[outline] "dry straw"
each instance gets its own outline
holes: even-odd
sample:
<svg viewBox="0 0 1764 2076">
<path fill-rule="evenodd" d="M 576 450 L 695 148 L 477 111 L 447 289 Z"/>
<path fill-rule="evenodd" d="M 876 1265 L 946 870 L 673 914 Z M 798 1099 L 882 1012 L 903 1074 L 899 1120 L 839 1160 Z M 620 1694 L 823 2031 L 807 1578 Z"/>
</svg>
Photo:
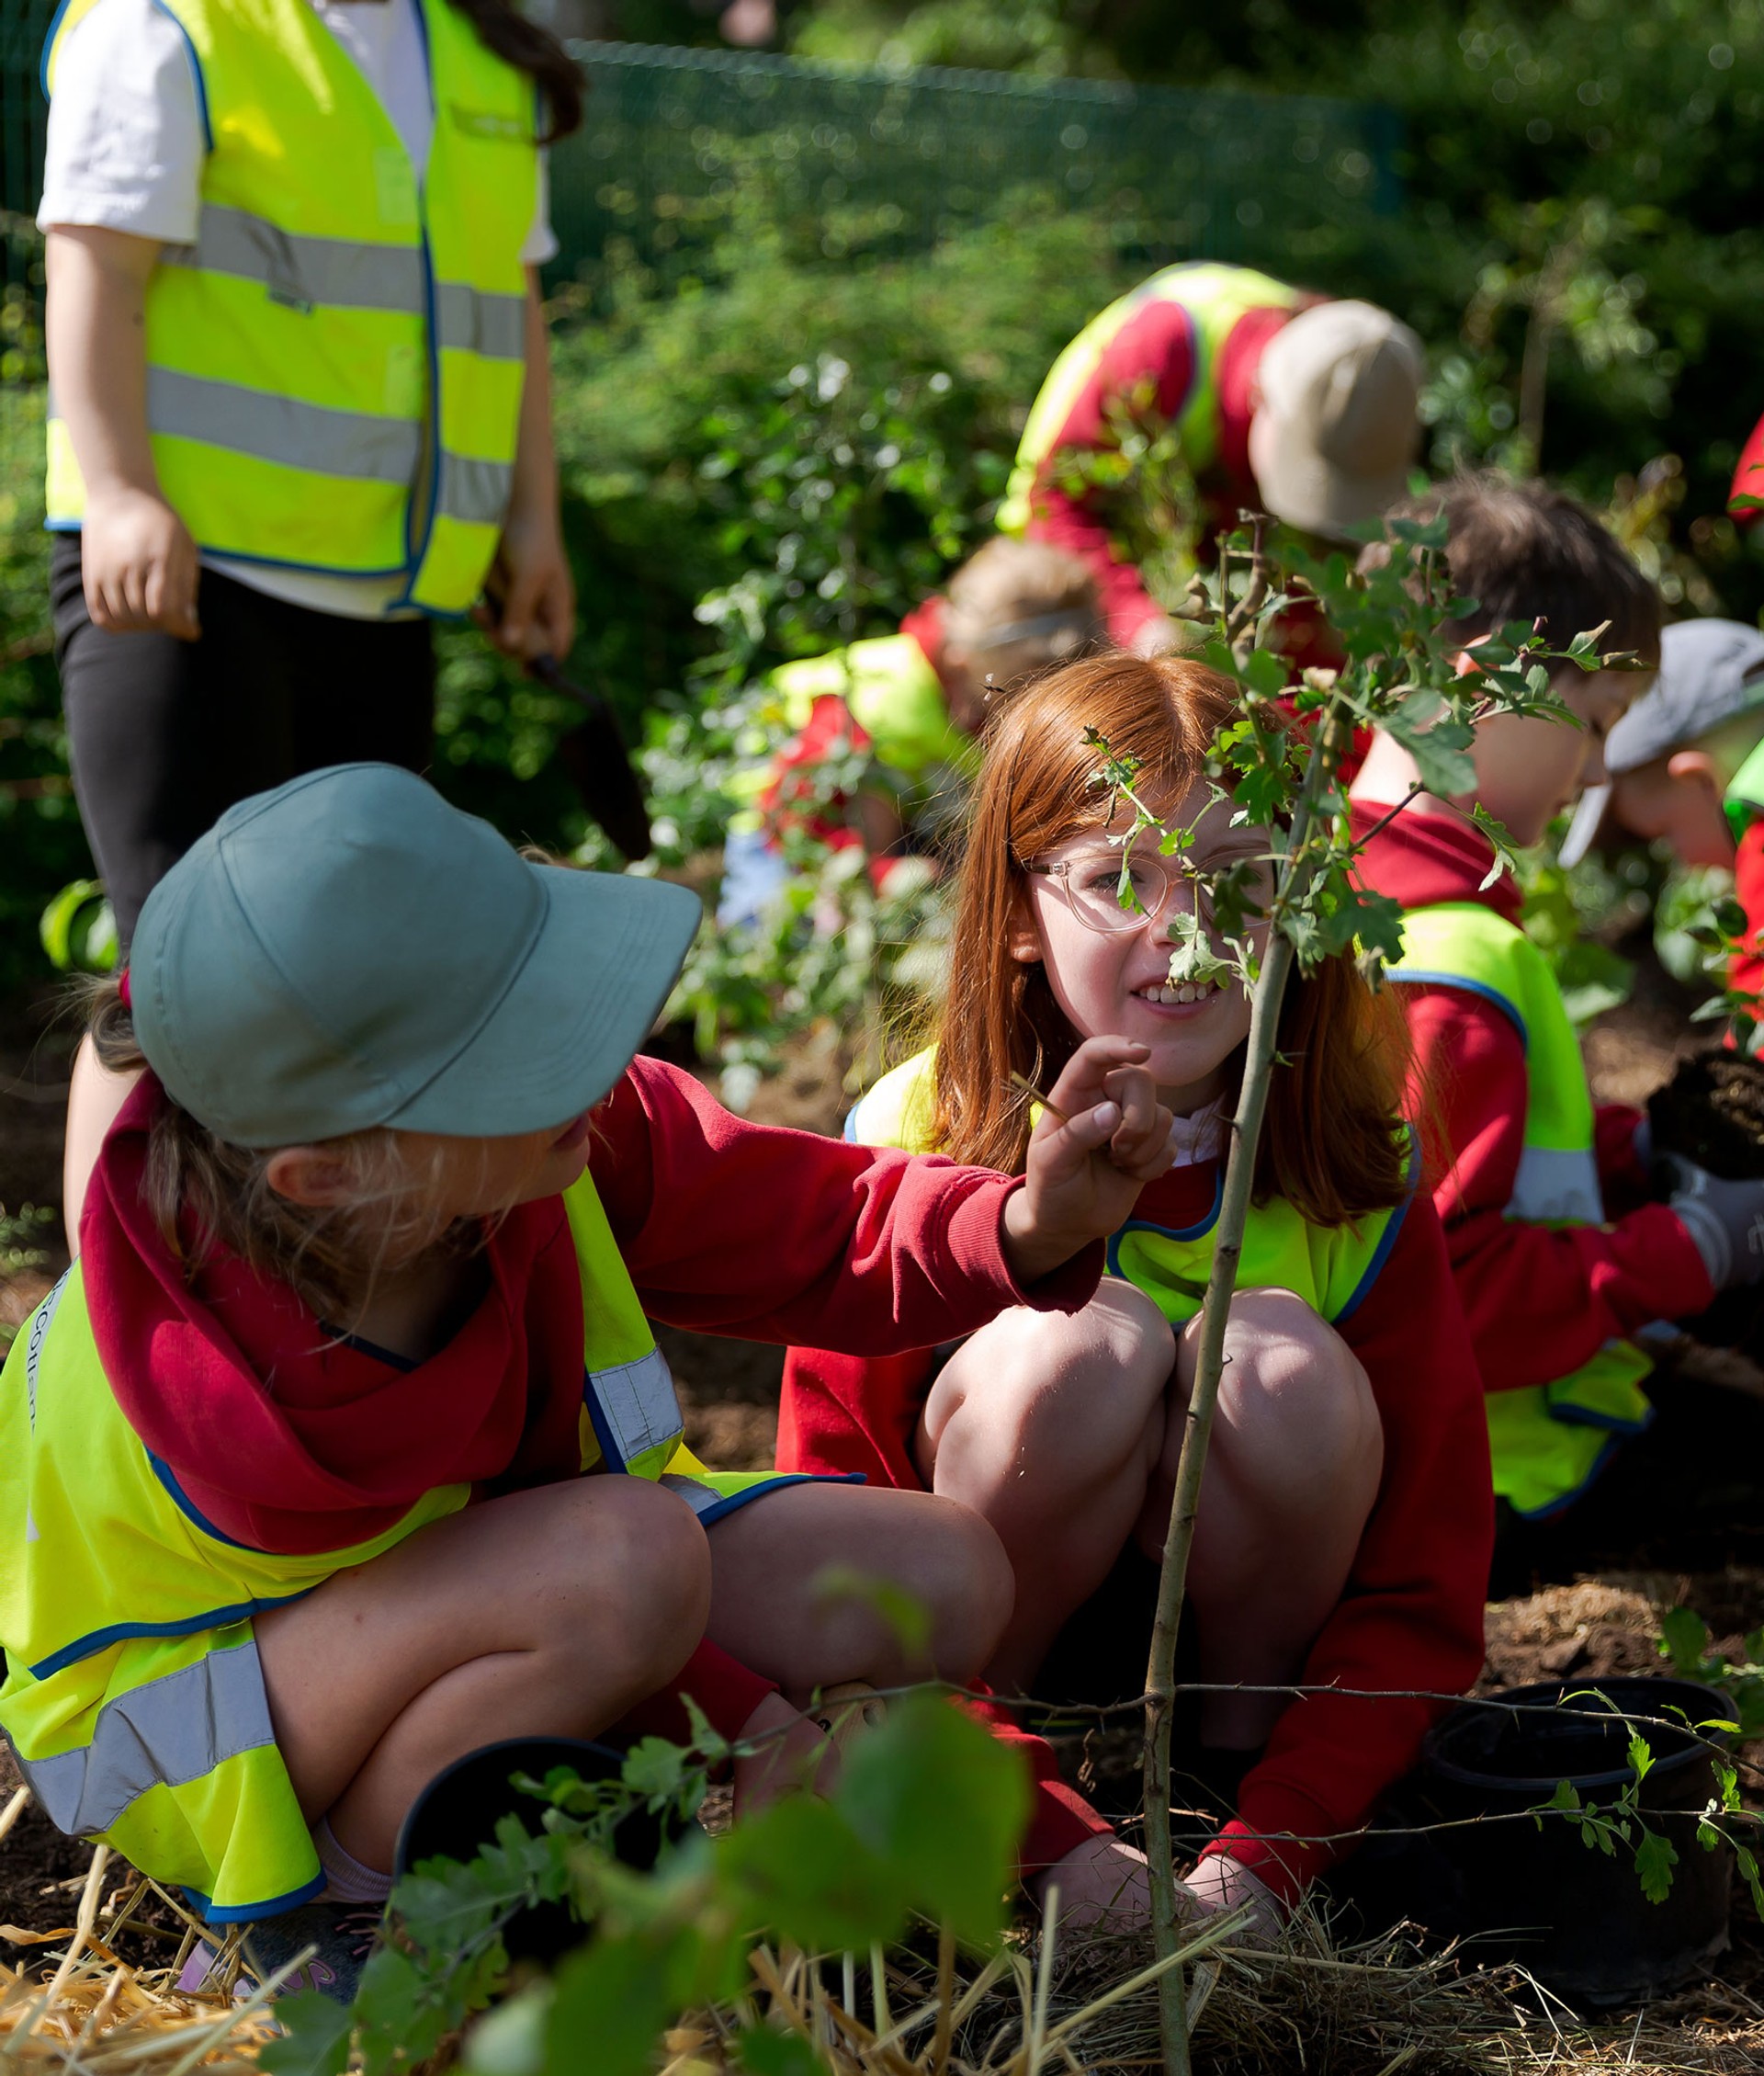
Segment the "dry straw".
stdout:
<svg viewBox="0 0 1764 2076">
<path fill-rule="evenodd" d="M 1637 2076 L 1752 2076 L 1764 2068 L 1764 1957 L 1752 1946 L 1725 1975 L 1605 2025 L 1585 2026 L 1514 1968 L 1478 1970 L 1464 1953 L 1421 1954 L 1399 1936 L 1344 1944 L 1317 1912 L 1303 1910 L 1276 1948 L 1236 1946 L 1242 1926 L 1229 1918 L 1197 1926 L 1183 1947 L 1196 2068 L 1212 2076 L 1544 2076 L 1628 2070 Z M 810 2042 L 830 2076 L 1088 2076 L 1158 2070 L 1157 1973 L 1145 1939 L 1082 1934 L 1012 1940 L 982 1965 L 929 1934 L 919 1949 L 811 1958 L 790 1948 L 755 1950 L 750 1994 L 736 2006 L 690 2017 L 667 2035 L 659 2066 L 669 2076 L 735 2076 L 734 2036 L 756 2021 Z M 230 1993 L 194 1997 L 175 1987 L 201 1928 L 175 1898 L 125 1868 L 119 1883 L 106 1848 L 93 1853 L 72 1923 L 40 1930 L 0 1924 L 0 1936 L 24 1949 L 17 1966 L 0 1965 L 0 2069 L 51 2076 L 249 2076 L 274 2024 L 268 2008 L 281 1979 L 258 1987 L 224 1954 Z M 130 1965 L 116 1949 L 126 1937 L 159 1945 L 164 1965 Z M 28 1798 L 20 1789 L 0 1811 L 2 1843 Z"/>
</svg>

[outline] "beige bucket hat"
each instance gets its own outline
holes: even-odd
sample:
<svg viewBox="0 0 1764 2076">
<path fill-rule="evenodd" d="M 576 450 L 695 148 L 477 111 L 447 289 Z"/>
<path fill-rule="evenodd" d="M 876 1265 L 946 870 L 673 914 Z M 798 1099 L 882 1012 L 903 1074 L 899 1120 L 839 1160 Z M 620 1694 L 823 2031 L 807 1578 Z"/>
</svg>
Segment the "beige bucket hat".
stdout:
<svg viewBox="0 0 1764 2076">
<path fill-rule="evenodd" d="M 1417 408 L 1425 363 L 1420 341 L 1411 329 L 1375 305 L 1352 300 L 1324 302 L 1298 314 L 1274 335 L 1261 357 L 1257 375 L 1259 400 L 1250 428 L 1249 456 L 1265 505 L 1276 517 L 1302 530 L 1336 538 L 1378 516 L 1403 494 L 1420 444 Z"/>
</svg>

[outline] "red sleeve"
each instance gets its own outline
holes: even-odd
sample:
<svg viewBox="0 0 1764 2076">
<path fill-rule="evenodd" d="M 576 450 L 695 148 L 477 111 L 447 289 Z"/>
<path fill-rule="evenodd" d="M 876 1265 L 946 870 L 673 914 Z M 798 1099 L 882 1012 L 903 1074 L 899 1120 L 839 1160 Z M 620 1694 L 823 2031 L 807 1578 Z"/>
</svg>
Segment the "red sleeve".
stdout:
<svg viewBox="0 0 1764 2076">
<path fill-rule="evenodd" d="M 1411 1112 L 1423 1119 L 1436 1207 L 1444 1224 L 1451 1261 L 1486 1390 L 1497 1390 L 1545 1385 L 1574 1373 L 1605 1344 L 1657 1320 L 1688 1316 L 1707 1308 L 1714 1294 L 1700 1254 L 1682 1223 L 1664 1205 L 1645 1204 L 1611 1225 L 1554 1229 L 1505 1217 L 1521 1160 L 1527 1095 L 1524 1051 L 1518 1029 L 1500 1009 L 1461 988 L 1403 986 L 1414 1055 Z"/>
<path fill-rule="evenodd" d="M 1077 1311 L 1094 1294 L 1103 1258 L 1099 1242 L 1026 1290 L 1013 1279 L 1000 1244 L 1004 1204 L 1022 1178 L 746 1122 L 720 1107 L 694 1078 L 659 1061 L 639 1057 L 597 1113 L 591 1167 L 615 1237 L 648 1314 L 692 1331 L 884 1355 L 930 1345 L 972 1332 L 1008 1307 Z"/>
<path fill-rule="evenodd" d="M 1303 1685 L 1374 1691 L 1381 1699 L 1301 1696 L 1280 1717 L 1264 1757 L 1243 1779 L 1237 1817 L 1207 1850 L 1228 1852 L 1288 1900 L 1347 1849 L 1385 1791 L 1416 1763 L 1424 1733 L 1451 1703 L 1398 1697 L 1391 1689 L 1457 1695 L 1474 1684 L 1484 1659 L 1483 1613 L 1493 1543 L 1493 1502 L 1480 1378 L 1471 1357 L 1439 1220 L 1423 1195 L 1409 1205 L 1391 1254 L 1369 1295 L 1337 1328 L 1366 1369 L 1384 1430 L 1384 1476 L 1342 1597 L 1317 1638 L 1303 1672 Z"/>
<path fill-rule="evenodd" d="M 1736 897 L 1747 914 L 1747 922 L 1743 943 L 1745 948 L 1730 958 L 1727 985 L 1737 993 L 1764 997 L 1764 817 L 1748 825 L 1739 842 L 1736 864 Z"/>
<path fill-rule="evenodd" d="M 1645 1113 L 1636 1106 L 1621 1104 L 1596 1105 L 1594 1116 L 1594 1153 L 1607 1217 L 1619 1217 L 1653 1200 L 1651 1180 L 1637 1153 L 1634 1140 Z"/>
<path fill-rule="evenodd" d="M 846 804 L 845 795 L 828 791 L 820 770 L 831 757 L 868 748 L 870 738 L 854 719 L 844 699 L 831 693 L 814 699 L 808 720 L 800 732 L 779 751 L 774 762 L 772 777 L 755 804 L 769 831 L 775 834 L 794 824 L 805 828 L 831 848 L 842 848 L 859 842 L 858 833 L 840 818 Z"/>
<path fill-rule="evenodd" d="M 1107 425 L 1108 405 L 1148 381 L 1155 385 L 1155 410 L 1165 418 L 1176 416 L 1187 396 L 1194 368 L 1192 319 L 1182 304 L 1159 299 L 1124 323 L 1105 346 L 1098 366 L 1054 437 L 1034 489 L 1029 535 L 1080 558 L 1093 572 L 1111 639 L 1125 647 L 1159 613 L 1135 568 L 1117 560 L 1099 501 L 1073 496 L 1055 482 L 1053 463 L 1061 451 L 1077 448 L 1101 452 L 1115 445 Z"/>
</svg>

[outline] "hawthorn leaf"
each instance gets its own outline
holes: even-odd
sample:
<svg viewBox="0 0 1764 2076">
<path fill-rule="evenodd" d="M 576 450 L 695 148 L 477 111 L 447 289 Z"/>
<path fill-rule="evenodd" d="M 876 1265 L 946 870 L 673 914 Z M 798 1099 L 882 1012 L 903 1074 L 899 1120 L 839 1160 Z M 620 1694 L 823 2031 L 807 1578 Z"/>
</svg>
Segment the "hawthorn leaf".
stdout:
<svg viewBox="0 0 1764 2076">
<path fill-rule="evenodd" d="M 1672 1870 L 1680 1857 L 1671 1842 L 1662 1834 L 1644 1828 L 1635 1850 L 1635 1862 L 1644 1894 L 1648 1900 L 1657 1904 L 1663 1902 L 1669 1894 L 1673 1878 Z"/>
<path fill-rule="evenodd" d="M 274 2009 L 280 2034 L 265 2042 L 258 2053 L 259 2065 L 274 2076 L 341 2076 L 346 2066 L 354 2016 L 352 2009 L 313 1989 L 277 1999 Z"/>
</svg>

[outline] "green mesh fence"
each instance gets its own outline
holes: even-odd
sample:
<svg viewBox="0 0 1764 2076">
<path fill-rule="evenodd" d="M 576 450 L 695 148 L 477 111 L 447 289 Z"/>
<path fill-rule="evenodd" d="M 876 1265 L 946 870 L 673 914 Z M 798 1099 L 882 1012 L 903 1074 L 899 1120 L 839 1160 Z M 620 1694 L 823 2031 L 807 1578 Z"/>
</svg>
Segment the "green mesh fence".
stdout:
<svg viewBox="0 0 1764 2076">
<path fill-rule="evenodd" d="M 1133 87 L 1093 82 L 1033 83 L 1007 74 L 933 70 L 900 74 L 757 56 L 602 43 L 573 46 L 592 83 L 585 127 L 554 154 L 554 217 L 567 268 L 592 262 L 617 240 L 665 278 L 729 255 L 745 239 L 770 234 L 798 256 L 833 259 L 919 247 L 1009 208 L 1076 208 L 1099 214 L 1113 244 L 1158 263 L 1186 256 L 1287 260 L 1396 205 L 1396 119 L 1385 109 L 1333 100 Z"/>
</svg>

